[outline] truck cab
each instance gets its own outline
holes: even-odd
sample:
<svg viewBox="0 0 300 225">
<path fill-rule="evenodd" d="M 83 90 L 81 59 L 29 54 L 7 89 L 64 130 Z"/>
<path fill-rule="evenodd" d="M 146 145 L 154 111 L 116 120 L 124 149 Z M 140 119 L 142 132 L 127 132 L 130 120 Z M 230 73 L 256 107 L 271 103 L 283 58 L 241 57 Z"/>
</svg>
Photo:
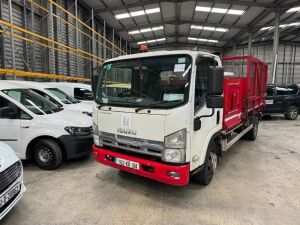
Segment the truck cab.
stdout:
<svg viewBox="0 0 300 225">
<path fill-rule="evenodd" d="M 199 183 L 206 184 L 210 183 L 217 165 L 218 158 L 221 154 L 221 132 L 223 128 L 223 110 L 224 104 L 223 89 L 224 73 L 221 60 L 218 56 L 204 52 L 184 51 L 160 51 L 122 56 L 109 60 L 102 65 L 95 89 L 95 99 L 93 115 L 94 137 L 94 158 L 99 162 L 123 170 L 162 182 L 174 185 L 185 185 L 189 182 L 190 176 L 194 176 Z M 249 133 L 253 128 L 253 124 L 245 130 Z M 123 87 L 113 89 L 110 87 Z"/>
</svg>

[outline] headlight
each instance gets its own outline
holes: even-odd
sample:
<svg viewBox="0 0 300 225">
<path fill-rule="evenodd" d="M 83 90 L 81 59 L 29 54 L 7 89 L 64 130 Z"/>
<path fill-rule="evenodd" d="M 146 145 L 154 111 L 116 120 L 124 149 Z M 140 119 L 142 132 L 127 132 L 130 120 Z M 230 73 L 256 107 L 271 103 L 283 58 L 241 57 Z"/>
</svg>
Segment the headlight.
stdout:
<svg viewBox="0 0 300 225">
<path fill-rule="evenodd" d="M 92 133 L 92 127 L 73 127 L 67 126 L 69 127 L 65 127 L 65 129 L 70 135 L 77 136 L 86 136 Z"/>
<path fill-rule="evenodd" d="M 100 138 L 98 126 L 93 122 L 93 135 L 94 145 L 101 147 L 102 147 L 102 142 L 100 145 Z"/>
<path fill-rule="evenodd" d="M 185 157 L 186 137 L 186 129 L 183 129 L 165 137 L 164 147 L 165 147 L 162 157 L 162 160 L 166 162 L 181 163 L 185 162 Z"/>
<path fill-rule="evenodd" d="M 162 160 L 166 162 L 178 163 L 182 163 L 185 162 L 185 149 L 165 149 L 163 154 L 162 156 Z"/>
<path fill-rule="evenodd" d="M 185 148 L 186 146 L 186 129 L 183 129 L 165 137 L 165 148 L 180 149 Z"/>
</svg>

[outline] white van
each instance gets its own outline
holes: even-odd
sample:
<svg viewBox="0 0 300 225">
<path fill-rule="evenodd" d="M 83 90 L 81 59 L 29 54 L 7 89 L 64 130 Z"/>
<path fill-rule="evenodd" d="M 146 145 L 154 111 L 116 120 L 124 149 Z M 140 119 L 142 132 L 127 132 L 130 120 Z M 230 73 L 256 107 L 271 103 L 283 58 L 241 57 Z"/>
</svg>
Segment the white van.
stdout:
<svg viewBox="0 0 300 225">
<path fill-rule="evenodd" d="M 58 82 L 47 82 L 46 84 L 51 87 L 53 87 L 58 88 L 74 98 L 75 98 L 78 100 L 91 103 L 91 107 L 92 106 L 93 98 L 91 85 L 80 83 L 59 82 Z"/>
<path fill-rule="evenodd" d="M 13 150 L 7 144 L 0 142 L 0 200 L 0 221 L 17 203 L 21 198 L 26 189 L 23 183 L 23 170 L 22 163 Z"/>
<path fill-rule="evenodd" d="M 59 107 L 40 95 L 29 89 L 19 87 L 18 85 L 6 82 L 0 82 L 0 140 L 10 145 L 21 159 L 33 159 L 41 169 L 55 169 L 60 165 L 63 159 L 72 159 L 87 155 L 91 152 L 92 140 L 92 122 L 89 116 L 85 115 L 80 112 L 75 112 Z"/>
<path fill-rule="evenodd" d="M 44 83 L 39 82 L 23 81 L 14 81 L 11 80 L 7 81 L 0 81 L 3 82 L 7 82 L 11 83 L 16 84 L 22 88 L 28 88 L 32 90 L 41 95 L 49 100 L 53 103 L 61 107 L 74 111 L 79 111 L 90 116 L 92 116 L 92 111 L 93 109 L 91 104 L 84 102 L 78 100 L 67 94 L 61 90 L 57 88 L 54 88 Z"/>
</svg>

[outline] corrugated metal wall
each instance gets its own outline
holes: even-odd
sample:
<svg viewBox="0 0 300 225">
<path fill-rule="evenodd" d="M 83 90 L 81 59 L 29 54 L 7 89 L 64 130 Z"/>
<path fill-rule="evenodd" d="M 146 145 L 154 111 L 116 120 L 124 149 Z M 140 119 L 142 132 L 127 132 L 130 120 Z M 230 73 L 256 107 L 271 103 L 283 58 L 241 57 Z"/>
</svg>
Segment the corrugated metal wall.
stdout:
<svg viewBox="0 0 300 225">
<path fill-rule="evenodd" d="M 300 46 L 283 44 L 280 44 L 278 50 L 278 67 L 276 73 L 276 83 L 300 83 Z M 252 54 L 256 57 L 263 60 L 269 64 L 269 82 L 271 82 L 272 76 L 272 67 L 273 51 L 273 47 L 271 43 L 267 45 L 258 45 L 252 46 Z M 236 55 L 248 55 L 248 50 L 247 46 L 242 48 L 236 48 Z M 229 56 L 234 55 L 233 50 L 223 52 L 224 56 Z"/>
<path fill-rule="evenodd" d="M 94 50 L 95 57 L 88 55 L 80 54 L 78 58 L 75 52 L 71 53 L 66 51 L 61 46 L 54 44 L 54 48 L 58 48 L 58 51 L 52 51 L 52 44 L 44 40 L 34 39 L 41 42 L 47 46 L 42 46 L 25 41 L 14 37 L 15 69 L 20 70 L 35 72 L 49 73 L 68 76 L 72 76 L 85 77 L 89 78 L 94 71 L 93 68 L 101 64 L 99 58 L 94 63 L 90 60 L 86 58 L 95 59 L 99 57 L 105 59 L 113 56 L 110 50 L 103 47 L 107 45 L 111 49 L 110 45 L 98 35 L 94 35 L 96 41 L 93 41 L 88 35 L 92 36 L 92 31 L 78 22 L 78 40 L 76 40 L 76 20 L 66 13 L 59 9 L 54 5 L 51 6 L 50 2 L 46 0 L 33 1 L 41 5 L 44 9 L 34 6 L 34 15 L 32 15 L 32 6 L 30 2 L 25 0 L 12 0 L 13 20 L 13 24 L 33 32 L 52 39 L 62 44 L 69 46 L 76 50 L 76 42 L 79 49 L 92 54 L 92 43 L 94 43 Z M 4 56 L 0 56 L 4 61 L 4 66 L 2 62 L 0 66 L 2 68 L 13 69 L 13 60 L 10 35 L 0 33 L 0 47 L 4 47 Z M 106 34 L 107 39 L 112 40 L 112 30 L 108 27 L 104 28 L 103 22 L 99 18 L 94 19 L 95 29 L 100 35 Z M 78 4 L 78 18 L 90 26 L 92 25 L 91 15 L 91 11 Z M 9 13 L 9 0 L 0 0 L 1 17 L 0 19 L 5 21 L 10 22 Z M 75 15 L 74 0 L 59 0 L 54 1 L 69 12 Z M 126 49 L 126 41 L 122 39 L 120 47 L 120 37 L 115 35 L 114 38 L 116 46 Z M 19 31 L 14 31 L 14 34 L 33 40 L 32 36 Z M 0 30 L 10 31 L 10 27 L 0 26 Z M 47 10 L 57 16 L 51 17 Z M 80 55 L 84 55 L 83 59 Z"/>
</svg>

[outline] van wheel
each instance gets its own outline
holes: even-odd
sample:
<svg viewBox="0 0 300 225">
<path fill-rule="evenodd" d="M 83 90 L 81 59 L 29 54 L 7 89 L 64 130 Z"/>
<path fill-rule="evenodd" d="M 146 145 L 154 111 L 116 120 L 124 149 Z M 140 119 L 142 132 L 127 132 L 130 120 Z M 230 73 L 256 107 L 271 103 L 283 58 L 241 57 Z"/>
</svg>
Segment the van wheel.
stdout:
<svg viewBox="0 0 300 225">
<path fill-rule="evenodd" d="M 256 138 L 258 133 L 258 127 L 259 121 L 257 117 L 254 117 L 253 120 L 253 128 L 244 135 L 244 139 L 251 140 L 253 141 L 257 139 Z"/>
<path fill-rule="evenodd" d="M 299 112 L 297 107 L 295 106 L 289 106 L 287 110 L 286 116 L 285 114 L 286 119 L 291 120 L 296 120 L 298 116 Z"/>
<path fill-rule="evenodd" d="M 211 181 L 215 172 L 217 165 L 218 161 L 218 157 L 216 153 L 214 153 L 211 151 L 212 145 L 211 143 L 207 151 L 203 168 L 202 170 L 194 175 L 194 178 L 195 182 L 204 185 L 208 185 Z"/>
<path fill-rule="evenodd" d="M 41 169 L 48 170 L 53 170 L 57 168 L 62 162 L 62 152 L 60 146 L 54 141 L 50 139 L 45 139 L 37 142 L 35 145 L 34 157 L 36 162 Z"/>
</svg>

